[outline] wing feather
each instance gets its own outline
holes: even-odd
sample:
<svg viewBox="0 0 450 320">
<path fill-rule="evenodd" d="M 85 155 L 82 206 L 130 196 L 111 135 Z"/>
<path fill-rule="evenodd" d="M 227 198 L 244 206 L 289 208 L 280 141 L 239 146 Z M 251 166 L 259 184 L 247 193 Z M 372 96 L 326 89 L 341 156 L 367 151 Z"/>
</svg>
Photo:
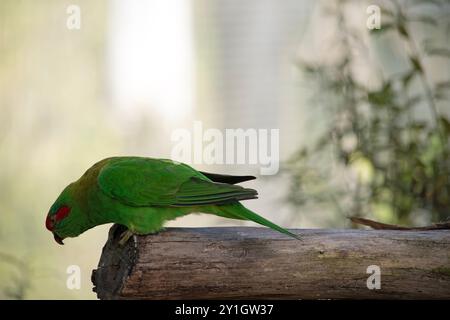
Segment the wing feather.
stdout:
<svg viewBox="0 0 450 320">
<path fill-rule="evenodd" d="M 241 200 L 257 198 L 257 191 L 232 184 L 214 182 L 201 173 L 187 165 L 174 162 L 170 160 L 132 157 L 115 159 L 102 168 L 97 179 L 100 189 L 108 196 L 131 206 L 192 206 L 230 203 Z"/>
</svg>

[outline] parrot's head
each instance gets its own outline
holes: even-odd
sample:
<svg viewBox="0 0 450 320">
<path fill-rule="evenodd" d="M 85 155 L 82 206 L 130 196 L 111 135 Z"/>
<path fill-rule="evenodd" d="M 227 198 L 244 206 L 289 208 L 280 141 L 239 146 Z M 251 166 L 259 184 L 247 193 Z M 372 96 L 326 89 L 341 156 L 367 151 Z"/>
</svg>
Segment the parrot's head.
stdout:
<svg viewBox="0 0 450 320">
<path fill-rule="evenodd" d="M 87 217 L 81 213 L 77 204 L 72 195 L 71 185 L 70 185 L 64 189 L 64 190 L 51 207 L 47 215 L 45 224 L 47 229 L 53 233 L 54 238 L 57 243 L 63 245 L 63 239 L 70 237 L 76 237 L 87 229 L 86 225 L 88 224 Z"/>
</svg>

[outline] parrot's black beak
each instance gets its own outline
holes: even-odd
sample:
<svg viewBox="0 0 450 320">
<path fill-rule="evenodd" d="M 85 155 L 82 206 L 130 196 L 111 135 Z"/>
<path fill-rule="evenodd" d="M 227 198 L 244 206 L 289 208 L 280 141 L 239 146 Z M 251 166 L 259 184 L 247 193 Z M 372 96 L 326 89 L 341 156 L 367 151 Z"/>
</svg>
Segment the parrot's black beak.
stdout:
<svg viewBox="0 0 450 320">
<path fill-rule="evenodd" d="M 64 245 L 63 240 L 64 239 L 60 237 L 55 233 L 53 233 L 55 241 L 59 244 L 62 245 Z"/>
</svg>

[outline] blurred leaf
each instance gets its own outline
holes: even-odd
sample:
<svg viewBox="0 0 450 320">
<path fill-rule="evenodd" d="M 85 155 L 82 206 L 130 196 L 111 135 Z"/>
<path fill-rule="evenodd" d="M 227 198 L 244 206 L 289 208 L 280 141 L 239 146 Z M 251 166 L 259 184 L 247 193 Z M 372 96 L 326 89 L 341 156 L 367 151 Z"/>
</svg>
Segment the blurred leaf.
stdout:
<svg viewBox="0 0 450 320">
<path fill-rule="evenodd" d="M 412 69 L 412 70 L 406 73 L 402 78 L 402 82 L 404 87 L 408 87 L 411 81 L 415 75 L 416 75 L 417 71 L 416 69 Z"/>
<path fill-rule="evenodd" d="M 443 116 L 442 115 L 439 119 L 442 127 L 444 128 L 447 134 L 450 134 L 450 123 L 448 119 Z"/>
<path fill-rule="evenodd" d="M 313 65 L 302 62 L 301 62 L 298 64 L 300 68 L 301 68 L 303 72 L 310 73 L 314 73 L 318 71 L 317 67 L 313 66 Z"/>
<path fill-rule="evenodd" d="M 449 96 L 447 92 L 442 90 L 438 91 L 436 91 L 433 96 L 435 98 L 433 99 L 440 100 L 448 100 L 449 98 Z"/>
<path fill-rule="evenodd" d="M 435 26 L 435 28 L 438 24 L 433 17 L 426 15 L 420 15 L 416 16 L 413 16 L 408 18 L 407 20 L 413 22 L 419 22 L 433 26 Z"/>
<path fill-rule="evenodd" d="M 410 108 L 414 106 L 419 103 L 419 102 L 423 100 L 423 97 L 420 95 L 415 95 L 415 96 L 408 98 L 407 103 L 406 101 L 406 106 Z"/>
<path fill-rule="evenodd" d="M 369 103 L 379 106 L 384 106 L 388 105 L 392 102 L 393 94 L 391 84 L 390 82 L 386 82 L 380 91 L 373 91 L 368 93 L 368 99 Z"/>
<path fill-rule="evenodd" d="M 395 24 L 391 23 L 384 23 L 386 24 L 381 25 L 379 29 L 372 29 L 371 28 L 370 33 L 378 35 L 380 35 L 390 30 L 394 30 L 395 26 Z"/>
<path fill-rule="evenodd" d="M 428 126 L 425 123 L 421 122 L 414 122 L 411 126 L 410 124 L 410 128 L 419 132 L 421 132 Z M 413 144 L 415 150 L 416 148 L 417 150 L 417 145 Z"/>
<path fill-rule="evenodd" d="M 450 81 L 441 81 L 443 82 L 439 82 L 435 84 L 435 90 L 445 90 L 450 89 Z"/>
<path fill-rule="evenodd" d="M 416 70 L 421 73 L 423 73 L 423 69 L 421 64 L 418 58 L 414 56 L 409 56 L 409 59 L 413 66 L 415 70 Z"/>
<path fill-rule="evenodd" d="M 434 90 L 434 94 L 433 95 L 436 100 L 447 100 L 449 96 L 450 82 L 450 81 L 443 81 L 445 82 L 440 82 L 435 84 Z"/>
<path fill-rule="evenodd" d="M 446 48 L 430 48 L 424 51 L 431 56 L 441 56 L 450 58 L 450 49 Z"/>
<path fill-rule="evenodd" d="M 386 8 L 387 7 L 381 6 L 380 7 L 380 11 L 383 17 L 386 16 L 391 17 L 395 17 L 395 13 L 391 10 Z"/>
<path fill-rule="evenodd" d="M 441 8 L 442 6 L 442 1 L 440 0 L 413 0 L 412 3 L 414 5 L 427 5 L 431 4 L 437 7 Z"/>
<path fill-rule="evenodd" d="M 406 38 L 409 38 L 409 35 L 407 30 L 404 24 L 403 23 L 399 23 L 397 26 L 397 31 L 398 29 L 399 34 Z"/>
</svg>

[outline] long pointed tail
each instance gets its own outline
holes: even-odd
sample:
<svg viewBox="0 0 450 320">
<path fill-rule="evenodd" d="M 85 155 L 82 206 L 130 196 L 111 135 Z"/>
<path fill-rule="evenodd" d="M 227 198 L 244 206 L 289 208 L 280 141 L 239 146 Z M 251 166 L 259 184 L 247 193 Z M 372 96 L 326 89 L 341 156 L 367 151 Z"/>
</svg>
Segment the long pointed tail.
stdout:
<svg viewBox="0 0 450 320">
<path fill-rule="evenodd" d="M 241 203 L 235 203 L 237 204 L 218 206 L 218 207 L 222 214 L 219 215 L 223 216 L 243 220 L 250 220 L 259 224 L 270 228 L 279 232 L 300 240 L 301 240 L 301 237 L 273 223 L 243 206 Z"/>
</svg>

